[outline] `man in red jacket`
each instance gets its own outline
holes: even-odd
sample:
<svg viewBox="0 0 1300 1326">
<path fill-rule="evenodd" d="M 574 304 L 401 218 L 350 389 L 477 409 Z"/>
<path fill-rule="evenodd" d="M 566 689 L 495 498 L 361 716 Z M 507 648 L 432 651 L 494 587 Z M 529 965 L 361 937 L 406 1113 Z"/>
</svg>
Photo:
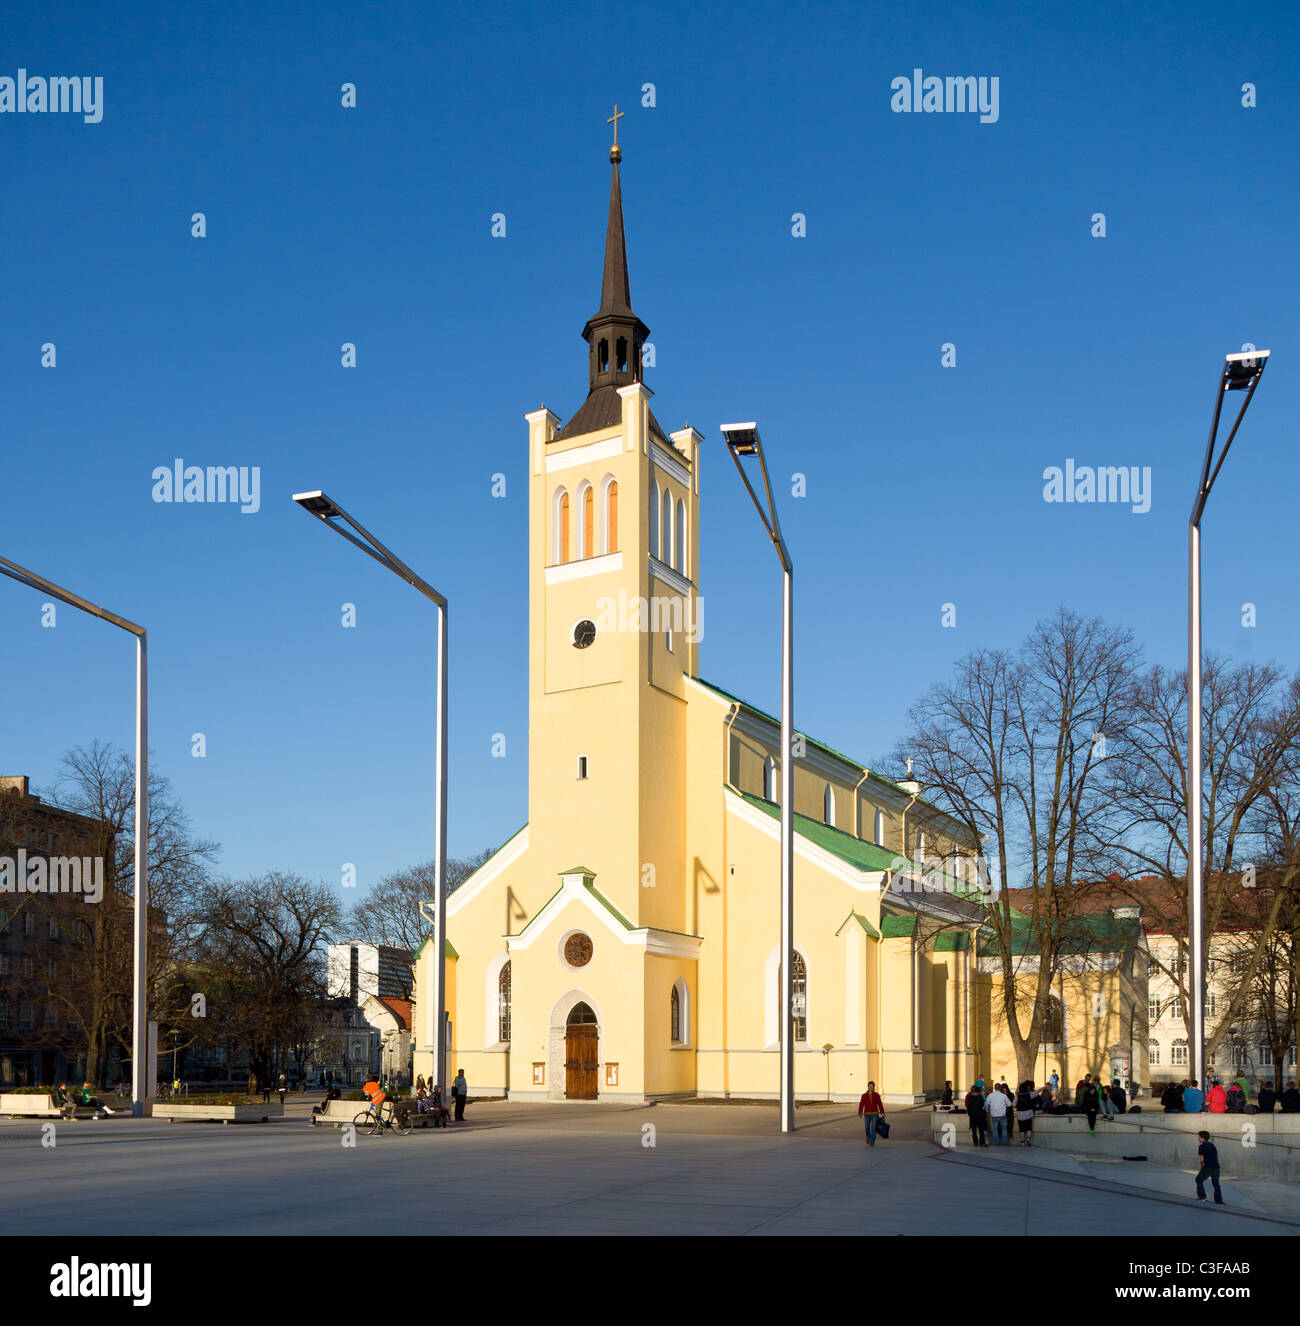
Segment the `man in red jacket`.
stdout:
<svg viewBox="0 0 1300 1326">
<path fill-rule="evenodd" d="M 874 1147 L 878 1122 L 884 1118 L 885 1113 L 882 1097 L 875 1091 L 875 1082 L 868 1082 L 866 1091 L 860 1098 L 858 1113 L 860 1117 L 864 1117 L 866 1144 Z"/>
</svg>

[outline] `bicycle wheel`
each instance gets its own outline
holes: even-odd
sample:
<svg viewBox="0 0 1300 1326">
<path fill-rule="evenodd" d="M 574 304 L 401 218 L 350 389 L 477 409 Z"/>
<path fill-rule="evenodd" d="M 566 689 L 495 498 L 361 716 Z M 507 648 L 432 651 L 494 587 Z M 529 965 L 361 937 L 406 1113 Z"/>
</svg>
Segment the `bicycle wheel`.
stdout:
<svg viewBox="0 0 1300 1326">
<path fill-rule="evenodd" d="M 352 1122 L 356 1133 L 375 1133 L 377 1120 L 375 1116 L 368 1111 L 362 1111 L 355 1116 Z"/>
<path fill-rule="evenodd" d="M 414 1130 L 414 1123 L 408 1111 L 399 1111 L 394 1120 L 394 1128 L 399 1135 L 404 1136 L 410 1135 Z"/>
</svg>

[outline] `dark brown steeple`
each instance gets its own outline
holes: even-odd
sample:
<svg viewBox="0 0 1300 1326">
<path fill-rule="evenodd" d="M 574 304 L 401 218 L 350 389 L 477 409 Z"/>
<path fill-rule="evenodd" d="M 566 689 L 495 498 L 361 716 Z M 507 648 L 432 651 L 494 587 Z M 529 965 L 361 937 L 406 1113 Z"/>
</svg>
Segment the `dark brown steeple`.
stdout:
<svg viewBox="0 0 1300 1326">
<path fill-rule="evenodd" d="M 617 119 L 622 117 L 615 107 L 615 141 L 610 153 L 612 172 L 609 210 L 606 231 L 600 307 L 586 322 L 582 334 L 589 347 L 589 390 L 587 399 L 557 436 L 568 437 L 610 426 L 621 419 L 621 404 L 616 390 L 642 380 L 642 349 L 650 331 L 631 308 L 620 178 L 621 150 L 617 143 Z M 652 431 L 662 431 L 651 415 Z"/>
</svg>

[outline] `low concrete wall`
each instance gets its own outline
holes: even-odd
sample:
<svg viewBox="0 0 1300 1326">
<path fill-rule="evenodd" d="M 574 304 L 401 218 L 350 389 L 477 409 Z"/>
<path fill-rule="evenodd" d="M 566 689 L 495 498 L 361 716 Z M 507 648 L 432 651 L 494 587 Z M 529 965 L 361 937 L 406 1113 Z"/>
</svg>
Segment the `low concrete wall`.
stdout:
<svg viewBox="0 0 1300 1326">
<path fill-rule="evenodd" d="M 1099 1116 L 1095 1135 L 1090 1135 L 1084 1115 L 1037 1115 L 1034 1122 L 1033 1145 L 1078 1154 L 1118 1159 L 1142 1154 L 1151 1162 L 1193 1169 L 1199 1167 L 1197 1131 L 1208 1131 L 1217 1146 L 1223 1174 L 1238 1177 L 1300 1180 L 1300 1114 L 1165 1114 L 1161 1112 L 1122 1115 L 1110 1122 Z M 932 1111 L 932 1136 L 940 1145 L 972 1146 L 968 1116 L 963 1112 L 946 1112 Z M 1019 1135 L 1011 1118 L 1012 1141 L 1006 1150 L 1016 1149 Z"/>
<path fill-rule="evenodd" d="M 39 1117 L 60 1117 L 60 1111 L 55 1107 L 49 1094 L 5 1093 L 0 1095 L 0 1115 L 21 1115 Z"/>
<path fill-rule="evenodd" d="M 150 1111 L 151 1117 L 182 1121 L 260 1122 L 284 1116 L 284 1108 L 276 1102 L 269 1104 L 212 1105 L 154 1103 Z"/>
</svg>

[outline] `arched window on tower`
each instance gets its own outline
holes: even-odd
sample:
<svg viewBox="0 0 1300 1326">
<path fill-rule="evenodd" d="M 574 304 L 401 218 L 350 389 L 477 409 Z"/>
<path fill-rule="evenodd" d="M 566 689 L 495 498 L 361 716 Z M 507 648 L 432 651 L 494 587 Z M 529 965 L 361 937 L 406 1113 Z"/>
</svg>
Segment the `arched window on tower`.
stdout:
<svg viewBox="0 0 1300 1326">
<path fill-rule="evenodd" d="M 681 573 L 686 574 L 686 515 L 684 501 L 678 500 L 676 504 L 675 523 L 675 558 L 674 565 Z"/>
<path fill-rule="evenodd" d="M 658 558 L 660 550 L 660 495 L 657 483 L 652 481 L 650 488 L 649 505 L 649 551 L 651 556 Z"/>
<path fill-rule="evenodd" d="M 663 493 L 662 504 L 662 528 L 661 532 L 662 550 L 661 560 L 672 566 L 673 544 L 673 504 L 671 492 L 665 489 Z"/>
<path fill-rule="evenodd" d="M 581 497 L 582 511 L 582 541 L 579 556 L 584 557 L 590 557 L 596 552 L 594 539 L 595 529 L 594 515 L 595 511 L 595 497 L 593 488 L 588 484 L 583 488 Z"/>
<path fill-rule="evenodd" d="M 598 372 L 603 373 L 608 372 L 609 360 L 609 345 L 607 340 L 603 338 L 599 341 L 598 348 Z"/>
<path fill-rule="evenodd" d="M 603 483 L 602 516 L 603 521 L 601 550 L 604 554 L 618 551 L 618 483 L 611 477 L 607 477 Z"/>
<path fill-rule="evenodd" d="M 678 989 L 674 986 L 670 994 L 670 1037 L 672 1043 L 677 1044 L 681 1042 L 681 1003 Z"/>
<path fill-rule="evenodd" d="M 616 343 L 616 361 L 619 372 L 625 372 L 628 367 L 628 340 L 624 337 L 619 337 Z"/>
<path fill-rule="evenodd" d="M 566 489 L 562 487 L 556 490 L 553 500 L 552 564 L 568 562 L 570 549 L 569 534 L 569 497 Z"/>
<path fill-rule="evenodd" d="M 508 960 L 502 967 L 499 979 L 499 1042 L 509 1042 L 511 1038 L 511 965 Z"/>
<path fill-rule="evenodd" d="M 774 803 L 777 799 L 776 770 L 776 764 L 774 758 L 769 755 L 764 759 L 763 774 L 763 799 Z"/>
<path fill-rule="evenodd" d="M 874 819 L 874 840 L 877 846 L 884 846 L 884 814 L 882 810 L 876 809 Z"/>
</svg>

